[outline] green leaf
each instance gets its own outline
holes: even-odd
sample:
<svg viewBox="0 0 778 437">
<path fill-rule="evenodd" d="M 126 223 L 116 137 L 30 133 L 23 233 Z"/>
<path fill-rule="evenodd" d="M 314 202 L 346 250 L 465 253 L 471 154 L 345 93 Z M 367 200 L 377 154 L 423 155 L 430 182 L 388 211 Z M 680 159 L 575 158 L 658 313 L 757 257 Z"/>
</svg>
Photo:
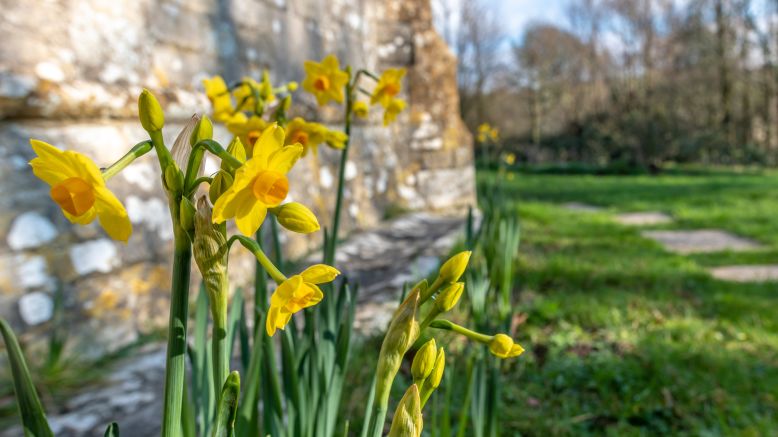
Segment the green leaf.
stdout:
<svg viewBox="0 0 778 437">
<path fill-rule="evenodd" d="M 240 379 L 238 371 L 232 371 L 228 377 L 222 389 L 217 406 L 217 411 L 212 434 L 215 437 L 233 437 L 235 422 L 237 417 L 238 403 L 240 392 Z"/>
<path fill-rule="evenodd" d="M 119 427 L 117 423 L 116 422 L 112 422 L 107 428 L 104 434 L 104 437 L 118 437 L 120 436 Z"/>
<path fill-rule="evenodd" d="M 15 393 L 25 435 L 35 437 L 54 436 L 49 426 L 41 403 L 31 379 L 27 365 L 15 335 L 5 320 L 0 317 L 0 330 L 4 339 L 11 368 Z"/>
</svg>

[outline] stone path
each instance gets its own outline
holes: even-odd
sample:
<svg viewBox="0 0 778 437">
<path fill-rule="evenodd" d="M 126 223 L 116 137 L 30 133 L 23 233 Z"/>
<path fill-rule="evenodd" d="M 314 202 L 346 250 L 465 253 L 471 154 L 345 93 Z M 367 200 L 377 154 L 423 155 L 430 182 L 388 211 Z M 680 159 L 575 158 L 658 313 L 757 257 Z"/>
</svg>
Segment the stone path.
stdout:
<svg viewBox="0 0 778 437">
<path fill-rule="evenodd" d="M 445 256 L 464 230 L 465 220 L 461 217 L 442 216 L 423 213 L 412 213 L 394 220 L 383 227 L 353 235 L 340 245 L 336 262 L 352 281 L 360 282 L 359 299 L 355 323 L 357 332 L 363 336 L 384 330 L 396 306 L 404 283 L 413 283 L 438 268 L 440 257 Z M 162 407 L 162 390 L 164 383 L 165 344 L 150 344 L 130 357 L 115 363 L 108 377 L 94 386 L 87 387 L 69 399 L 58 413 L 49 411 L 48 417 L 55 435 L 67 437 L 103 434 L 110 421 L 118 421 L 122 435 L 143 437 L 159 434 Z M 24 434 L 18 426 L 0 431 L 0 437 L 14 437 Z"/>
<path fill-rule="evenodd" d="M 568 202 L 561 205 L 565 208 L 570 210 L 586 212 L 599 212 L 603 210 L 603 208 L 598 206 L 593 205 L 580 202 Z"/>
<path fill-rule="evenodd" d="M 671 216 L 662 212 L 651 211 L 647 212 L 636 212 L 619 214 L 615 216 L 615 220 L 622 225 L 639 226 L 645 226 L 669 223 L 673 220 Z"/>
<path fill-rule="evenodd" d="M 678 230 L 656 231 L 642 231 L 644 237 L 652 239 L 660 243 L 668 250 L 679 254 L 703 253 L 723 251 L 747 251 L 761 249 L 762 247 L 759 243 L 721 230 L 711 229 L 707 230 Z"/>
<path fill-rule="evenodd" d="M 757 282 L 778 281 L 778 265 L 737 265 L 733 266 L 726 266 L 711 268 L 709 271 L 713 277 L 720 280 L 736 282 Z"/>
</svg>

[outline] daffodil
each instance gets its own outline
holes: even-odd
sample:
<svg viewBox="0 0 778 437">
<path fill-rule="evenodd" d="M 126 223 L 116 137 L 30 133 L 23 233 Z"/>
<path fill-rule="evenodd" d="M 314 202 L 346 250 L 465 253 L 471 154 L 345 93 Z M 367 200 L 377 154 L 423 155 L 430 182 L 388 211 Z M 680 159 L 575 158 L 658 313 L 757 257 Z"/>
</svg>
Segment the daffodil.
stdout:
<svg viewBox="0 0 778 437">
<path fill-rule="evenodd" d="M 394 122 L 398 114 L 404 110 L 406 106 L 406 102 L 401 99 L 392 99 L 386 107 L 383 119 L 384 127 Z"/>
<path fill-rule="evenodd" d="M 72 151 L 63 151 L 47 143 L 37 140 L 31 140 L 31 145 L 37 157 L 29 162 L 36 176 L 51 186 L 50 194 L 52 198 L 61 208 L 65 216 L 69 221 L 83 225 L 90 223 L 97 217 L 100 224 L 111 238 L 126 242 L 130 237 L 132 229 L 128 215 L 123 205 L 107 187 L 98 166 L 85 155 Z"/>
<path fill-rule="evenodd" d="M 510 152 L 504 155 L 504 159 L 505 163 L 509 165 L 513 165 L 515 163 L 516 159 L 516 155 L 514 153 L 510 153 Z"/>
<path fill-rule="evenodd" d="M 245 148 L 247 155 L 251 156 L 254 145 L 262 133 L 268 126 L 268 122 L 253 113 L 250 117 L 241 112 L 238 112 L 225 121 L 227 129 L 233 134 L 239 137 Z"/>
<path fill-rule="evenodd" d="M 338 59 L 333 55 L 328 55 L 319 63 L 312 61 L 306 61 L 304 65 L 306 76 L 302 84 L 303 88 L 315 96 L 319 105 L 323 106 L 331 101 L 342 103 L 344 98 L 344 88 L 349 79 L 348 74 L 340 69 Z"/>
<path fill-rule="evenodd" d="M 499 137 L 499 130 L 495 127 L 493 127 L 487 123 L 482 123 L 478 128 L 478 141 L 482 143 L 486 142 L 488 140 L 497 141 Z"/>
<path fill-rule="evenodd" d="M 289 182 L 286 175 L 302 154 L 303 148 L 300 144 L 284 146 L 285 132 L 279 125 L 274 124 L 264 130 L 254 145 L 251 158 L 235 171 L 234 183 L 217 200 L 214 206 L 213 219 L 215 223 L 220 223 L 234 217 L 239 231 L 246 235 L 253 235 L 263 222 L 268 208 L 279 206 L 288 194 Z"/>
<path fill-rule="evenodd" d="M 213 118 L 218 121 L 225 122 L 233 113 L 235 111 L 229 90 L 224 80 L 221 76 L 215 76 L 211 78 L 202 80 L 205 92 L 211 103 L 213 108 Z"/>
<path fill-rule="evenodd" d="M 348 135 L 343 132 L 334 130 L 327 130 L 325 137 L 325 141 L 327 145 L 335 149 L 343 149 L 347 140 L 348 140 Z"/>
<path fill-rule="evenodd" d="M 262 82 L 258 82 L 250 77 L 244 77 L 241 81 L 241 85 L 234 89 L 233 94 L 238 105 L 238 111 L 244 111 L 255 112 L 257 103 L 256 96 L 265 102 L 273 102 L 275 98 L 269 76 L 268 72 L 264 71 L 262 77 Z"/>
<path fill-rule="evenodd" d="M 315 305 L 323 299 L 323 293 L 317 285 L 334 280 L 340 272 L 333 267 L 321 264 L 317 264 L 306 269 L 302 272 L 287 279 L 278 286 L 271 296 L 266 323 L 266 331 L 269 336 L 273 336 L 277 329 L 284 329 L 293 314 L 303 309 Z"/>
<path fill-rule="evenodd" d="M 368 105 L 365 101 L 359 100 L 354 103 L 352 108 L 354 115 L 360 118 L 367 118 L 369 114 L 369 110 Z"/>
<path fill-rule="evenodd" d="M 380 77 L 378 82 L 375 87 L 371 96 L 371 104 L 380 103 L 384 108 L 388 108 L 392 101 L 401 92 L 401 82 L 406 73 L 406 69 L 402 68 L 400 69 L 387 69 Z"/>
<path fill-rule="evenodd" d="M 286 144 L 293 144 L 298 143 L 304 147 L 303 156 L 307 155 L 312 149 L 315 154 L 318 145 L 325 141 L 326 135 L 328 130 L 325 126 L 318 123 L 308 122 L 298 116 L 288 123 L 286 130 L 287 131 Z"/>
</svg>

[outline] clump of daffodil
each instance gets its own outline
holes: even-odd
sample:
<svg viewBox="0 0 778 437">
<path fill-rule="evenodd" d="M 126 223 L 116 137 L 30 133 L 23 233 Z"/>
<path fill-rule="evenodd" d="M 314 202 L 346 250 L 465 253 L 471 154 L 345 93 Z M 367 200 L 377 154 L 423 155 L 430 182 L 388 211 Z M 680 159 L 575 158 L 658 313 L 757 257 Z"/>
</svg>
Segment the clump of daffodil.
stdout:
<svg viewBox="0 0 778 437">
<path fill-rule="evenodd" d="M 499 137 L 499 130 L 495 127 L 493 127 L 487 123 L 482 123 L 478 128 L 478 141 L 482 143 L 486 142 L 488 140 L 497 141 Z"/>
<path fill-rule="evenodd" d="M 242 112 L 238 112 L 228 118 L 225 122 L 227 129 L 234 135 L 240 138 L 249 157 L 252 153 L 254 145 L 264 130 L 268 127 L 269 123 L 259 116 L 255 114 L 248 116 Z"/>
<path fill-rule="evenodd" d="M 316 285 L 333 281 L 340 272 L 334 268 L 323 264 L 319 264 L 310 267 L 302 272 L 287 279 L 278 286 L 271 296 L 266 323 L 266 331 L 269 336 L 273 336 L 277 329 L 284 329 L 294 313 L 318 303 L 323 299 L 322 290 Z"/>
<path fill-rule="evenodd" d="M 271 84 L 268 71 L 264 70 L 262 76 L 262 82 L 258 82 L 250 77 L 244 77 L 241 81 L 240 85 L 233 90 L 233 94 L 238 105 L 237 111 L 262 112 L 263 108 L 258 106 L 258 104 L 272 103 L 275 99 L 272 84 Z M 255 99 L 258 94 L 260 102 Z"/>
<path fill-rule="evenodd" d="M 214 206 L 213 219 L 216 224 L 234 218 L 239 231 L 245 235 L 253 235 L 264 220 L 268 209 L 279 206 L 287 196 L 289 189 L 289 182 L 286 175 L 302 154 L 303 148 L 300 144 L 284 146 L 285 132 L 279 125 L 274 124 L 263 131 L 253 148 L 251 158 L 236 170 L 233 183 L 217 200 Z"/>
<path fill-rule="evenodd" d="M 213 107 L 213 118 L 218 121 L 225 122 L 232 116 L 235 110 L 228 87 L 224 80 L 221 76 L 214 76 L 214 77 L 202 80 L 205 92 Z"/>
<path fill-rule="evenodd" d="M 496 356 L 503 359 L 516 357 L 520 355 L 524 352 L 524 348 L 513 340 L 510 336 L 501 333 L 494 335 L 488 335 L 476 332 L 447 320 L 435 320 L 428 326 L 438 329 L 453 331 L 462 335 L 470 339 L 488 346 L 491 353 Z"/>
<path fill-rule="evenodd" d="M 349 79 L 349 75 L 340 68 L 338 59 L 333 55 L 328 55 L 320 62 L 310 61 L 306 61 L 304 65 L 306 76 L 302 84 L 302 88 L 315 96 L 319 105 L 323 106 L 332 101 L 342 104 L 344 97 L 344 88 Z"/>
<path fill-rule="evenodd" d="M 286 144 L 294 144 L 298 143 L 304 147 L 303 156 L 306 156 L 311 150 L 315 155 L 318 149 L 318 145 L 324 142 L 328 133 L 328 129 L 322 124 L 313 122 L 309 122 L 299 117 L 296 117 L 290 121 L 286 127 L 287 136 L 286 137 Z"/>
<path fill-rule="evenodd" d="M 359 100 L 354 103 L 352 108 L 354 115 L 360 118 L 367 118 L 369 114 L 369 110 L 367 102 Z"/>
<path fill-rule="evenodd" d="M 388 109 L 397 95 L 401 92 L 401 82 L 406 73 L 406 69 L 402 68 L 400 69 L 388 69 L 382 73 L 371 95 L 371 104 L 379 104 L 385 108 Z"/>
<path fill-rule="evenodd" d="M 98 166 L 86 156 L 74 151 L 63 151 L 45 142 L 32 139 L 31 145 L 37 157 L 30 161 L 34 174 L 50 186 L 50 196 L 61 208 L 65 216 L 70 222 L 85 225 L 97 218 L 101 226 L 111 238 L 125 242 L 130 238 L 132 227 L 126 209 L 108 188 Z"/>
<path fill-rule="evenodd" d="M 418 386 L 413 383 L 409 388 L 399 402 L 394 415 L 389 433 L 389 437 L 420 437 L 423 427 L 423 419 L 421 411 L 422 405 Z"/>
<path fill-rule="evenodd" d="M 400 112 L 404 110 L 406 106 L 406 102 L 401 99 L 392 99 L 386 107 L 383 118 L 383 122 L 384 126 L 388 126 L 390 124 L 395 121 Z"/>
</svg>

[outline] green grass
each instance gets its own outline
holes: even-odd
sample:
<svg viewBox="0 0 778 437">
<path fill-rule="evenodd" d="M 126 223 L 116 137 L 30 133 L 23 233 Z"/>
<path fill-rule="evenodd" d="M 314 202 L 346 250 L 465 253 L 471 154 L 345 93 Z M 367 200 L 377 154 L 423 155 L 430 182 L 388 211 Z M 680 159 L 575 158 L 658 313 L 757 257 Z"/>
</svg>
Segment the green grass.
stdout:
<svg viewBox="0 0 778 437">
<path fill-rule="evenodd" d="M 509 369 L 505 386 L 504 435 L 771 435 L 778 427 L 778 283 L 738 284 L 713 280 L 705 268 L 722 264 L 778 263 L 778 174 L 717 171 L 659 176 L 574 176 L 519 174 L 508 183 L 514 208 L 522 221 L 522 242 L 517 290 L 518 310 L 528 314 L 527 322 L 519 328 L 518 338 L 528 351 Z M 615 224 L 612 213 L 651 210 L 669 212 L 675 222 L 655 228 L 670 229 L 718 228 L 757 240 L 766 247 L 760 251 L 683 256 L 665 252 L 658 244 L 640 237 L 638 229 Z M 605 207 L 602 213 L 575 212 L 560 205 L 571 200 Z M 492 175 L 480 174 L 481 182 Z"/>
</svg>

